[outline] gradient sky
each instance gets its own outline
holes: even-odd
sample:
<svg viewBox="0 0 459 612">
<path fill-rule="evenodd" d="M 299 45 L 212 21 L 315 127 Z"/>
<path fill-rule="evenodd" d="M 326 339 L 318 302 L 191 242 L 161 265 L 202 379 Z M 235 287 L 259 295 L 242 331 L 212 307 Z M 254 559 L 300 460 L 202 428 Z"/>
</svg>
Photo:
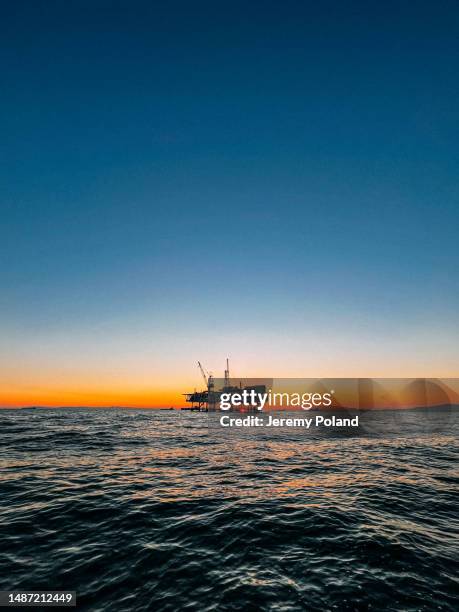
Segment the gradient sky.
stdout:
<svg viewBox="0 0 459 612">
<path fill-rule="evenodd" d="M 428 3 L 374 2 L 93 2 L 4 2 L 0 27 L 0 187 L 0 405 L 42 404 L 145 405 L 180 403 L 179 393 L 201 386 L 196 359 L 221 376 L 227 354 L 234 373 L 244 376 L 459 376 L 459 251 L 458 120 L 459 10 L 457 2 Z"/>
</svg>

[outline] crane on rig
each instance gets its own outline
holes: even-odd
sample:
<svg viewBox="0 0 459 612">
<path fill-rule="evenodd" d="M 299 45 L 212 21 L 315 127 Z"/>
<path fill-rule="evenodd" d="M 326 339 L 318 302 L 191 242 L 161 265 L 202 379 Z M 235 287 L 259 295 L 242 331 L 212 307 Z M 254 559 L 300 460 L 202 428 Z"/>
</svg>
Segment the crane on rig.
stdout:
<svg viewBox="0 0 459 612">
<path fill-rule="evenodd" d="M 198 366 L 201 373 L 207 388 L 208 383 L 208 379 L 209 375 L 208 374 L 200 362 L 199 360 L 198 362 Z"/>
<path fill-rule="evenodd" d="M 209 392 L 212 388 L 213 390 L 214 384 L 213 377 L 212 373 L 208 373 L 204 368 L 200 362 L 200 361 L 197 362 L 201 373 L 207 389 Z"/>
</svg>

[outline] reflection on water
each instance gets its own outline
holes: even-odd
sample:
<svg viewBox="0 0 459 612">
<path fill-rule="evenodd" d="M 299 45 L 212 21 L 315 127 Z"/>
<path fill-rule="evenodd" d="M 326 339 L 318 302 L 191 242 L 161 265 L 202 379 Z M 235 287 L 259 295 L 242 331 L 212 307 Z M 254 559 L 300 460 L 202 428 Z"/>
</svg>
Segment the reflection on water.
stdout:
<svg viewBox="0 0 459 612">
<path fill-rule="evenodd" d="M 115 410 L 7 411 L 0 412 L 2 486 L 0 572 L 0 589 L 77 589 L 82 609 L 106 610 L 249 609 L 278 610 L 455 610 L 459 548 L 457 504 L 458 411 L 451 410 L 364 413 L 359 431 L 231 430 L 208 428 L 209 416 L 202 413 Z"/>
</svg>

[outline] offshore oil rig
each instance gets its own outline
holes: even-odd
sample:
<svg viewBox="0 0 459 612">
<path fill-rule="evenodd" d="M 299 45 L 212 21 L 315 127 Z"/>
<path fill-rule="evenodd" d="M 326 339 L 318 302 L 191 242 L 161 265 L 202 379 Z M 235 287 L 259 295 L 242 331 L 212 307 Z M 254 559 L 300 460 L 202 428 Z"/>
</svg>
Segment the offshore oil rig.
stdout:
<svg viewBox="0 0 459 612">
<path fill-rule="evenodd" d="M 219 410 L 220 397 L 222 393 L 239 393 L 244 390 L 250 391 L 254 390 L 258 393 L 265 393 L 266 389 L 266 385 L 259 385 L 243 386 L 241 381 L 237 384 L 232 383 L 230 376 L 229 363 L 229 359 L 227 359 L 223 379 L 215 379 L 212 373 L 208 373 L 199 361 L 197 363 L 206 388 L 202 391 L 196 391 L 183 394 L 186 402 L 192 405 L 181 409 L 184 410 L 206 412 Z M 256 407 L 251 408 L 255 411 Z"/>
</svg>

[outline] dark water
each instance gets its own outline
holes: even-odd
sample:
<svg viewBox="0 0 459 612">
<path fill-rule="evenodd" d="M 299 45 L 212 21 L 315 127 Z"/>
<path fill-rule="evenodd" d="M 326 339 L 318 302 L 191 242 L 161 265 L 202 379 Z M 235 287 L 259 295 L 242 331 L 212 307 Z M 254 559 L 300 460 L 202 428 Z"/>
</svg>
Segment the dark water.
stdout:
<svg viewBox="0 0 459 612">
<path fill-rule="evenodd" d="M 457 411 L 410 411 L 402 415 L 391 412 L 368 416 L 359 435 L 315 431 L 233 432 L 209 430 L 205 414 L 131 410 L 1 411 L 0 589 L 66 589 L 78 591 L 79 609 L 102 610 L 458 610 L 458 520 L 457 473 L 459 417 Z"/>
</svg>

